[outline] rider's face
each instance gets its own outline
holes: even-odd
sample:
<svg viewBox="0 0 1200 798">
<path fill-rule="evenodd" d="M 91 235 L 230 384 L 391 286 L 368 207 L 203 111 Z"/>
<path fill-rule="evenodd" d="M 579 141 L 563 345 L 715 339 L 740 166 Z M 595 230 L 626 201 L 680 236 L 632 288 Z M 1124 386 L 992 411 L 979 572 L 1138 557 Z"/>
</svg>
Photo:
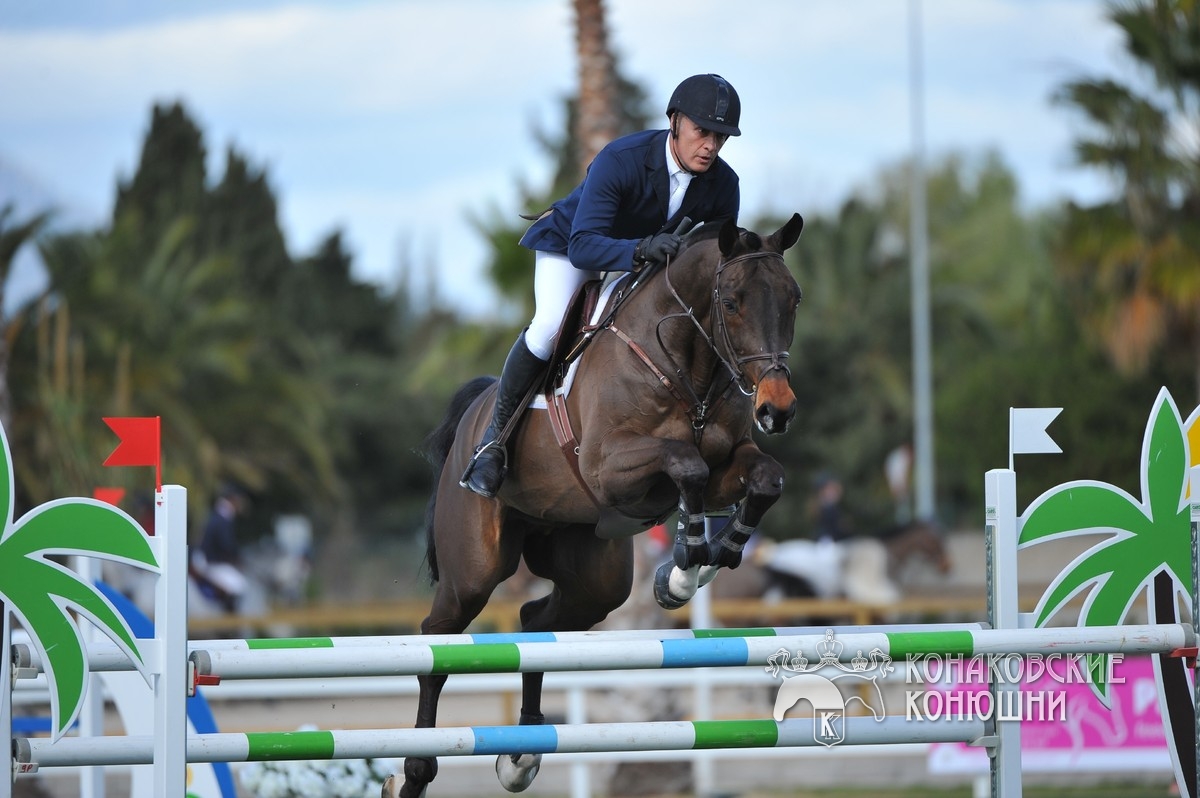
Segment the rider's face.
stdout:
<svg viewBox="0 0 1200 798">
<path fill-rule="evenodd" d="M 715 161 L 719 152 L 728 136 L 704 128 L 696 124 L 684 114 L 676 114 L 673 125 L 676 135 L 672 137 L 671 150 L 678 164 L 683 168 L 691 172 L 698 173 L 707 171 Z"/>
</svg>

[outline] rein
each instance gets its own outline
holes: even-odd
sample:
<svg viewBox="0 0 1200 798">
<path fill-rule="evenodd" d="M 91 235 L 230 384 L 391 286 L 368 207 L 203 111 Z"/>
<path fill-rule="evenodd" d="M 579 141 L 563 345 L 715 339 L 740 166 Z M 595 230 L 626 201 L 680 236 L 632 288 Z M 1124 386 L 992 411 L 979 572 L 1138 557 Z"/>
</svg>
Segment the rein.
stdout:
<svg viewBox="0 0 1200 798">
<path fill-rule="evenodd" d="M 714 333 L 710 334 L 696 316 L 694 309 L 684 300 L 671 281 L 669 267 L 664 270 L 664 276 L 667 286 L 683 313 L 675 314 L 660 320 L 656 334 L 660 346 L 670 359 L 670 351 L 662 340 L 661 327 L 667 319 L 683 317 L 690 319 L 702 339 L 716 358 L 730 374 L 731 384 L 736 386 L 743 395 L 752 397 L 757 387 L 747 378 L 744 368 L 747 364 L 768 359 L 772 365 L 767 371 L 782 370 L 790 380 L 791 373 L 785 362 L 790 354 L 786 351 L 759 355 L 737 356 L 721 306 L 720 279 L 727 266 L 749 260 L 764 257 L 774 257 L 783 260 L 781 254 L 770 252 L 751 252 L 720 261 L 715 271 L 712 295 L 711 315 Z M 682 372 L 672 358 L 677 373 L 682 376 Z M 716 338 L 717 334 L 720 338 L 720 347 Z M 723 345 L 725 355 L 720 351 Z"/>
<path fill-rule="evenodd" d="M 607 329 L 617 335 L 652 372 L 662 385 L 686 408 L 698 442 L 712 411 L 735 385 L 744 396 L 752 396 L 756 389 L 744 373 L 745 364 L 768 359 L 773 365 L 766 371 L 783 370 L 790 380 L 790 370 L 785 362 L 789 355 L 788 351 L 738 357 L 721 310 L 720 278 L 726 267 L 743 261 L 764 257 L 776 257 L 782 261 L 782 255 L 771 252 L 750 252 L 728 259 L 722 259 L 716 268 L 712 296 L 712 314 L 716 337 L 708 331 L 696 316 L 694 309 L 682 298 L 670 278 L 670 260 L 663 266 L 664 279 L 671 294 L 683 312 L 669 315 L 660 319 L 656 328 L 656 336 L 659 346 L 670 361 L 679 381 L 687 392 L 688 396 L 657 366 L 643 348 L 630 336 L 615 324 L 615 313 L 637 284 L 628 293 L 621 297 L 603 321 L 595 326 L 592 331 Z M 690 319 L 700 336 L 714 356 L 730 375 L 730 382 L 718 392 L 719 381 L 714 379 L 704 399 L 700 398 L 688 377 L 676 362 L 662 336 L 662 326 L 668 320 L 683 317 Z"/>
<path fill-rule="evenodd" d="M 667 391 L 683 405 L 691 421 L 696 445 L 700 442 L 711 413 L 735 386 L 746 396 L 754 395 L 757 386 L 751 385 L 744 372 L 744 365 L 761 360 L 770 360 L 772 364 L 768 371 L 780 369 L 790 378 L 790 371 L 785 362 L 789 355 L 788 351 L 738 357 L 721 311 L 720 279 L 725 267 L 758 257 L 775 257 L 783 260 L 782 255 L 771 252 L 752 252 L 719 261 L 714 277 L 711 309 L 721 344 L 705 328 L 671 281 L 669 257 L 662 268 L 668 289 L 683 312 L 669 315 L 659 320 L 655 330 L 658 344 L 673 366 L 678 380 L 689 396 L 659 367 L 640 344 L 616 325 L 616 315 L 625 302 L 651 275 L 643 272 L 630 286 L 619 293 L 603 318 L 595 324 L 584 326 L 583 335 L 559 366 L 560 373 L 565 373 L 565 365 L 578 358 L 596 333 L 607 329 L 622 340 L 630 350 L 654 375 Z M 699 398 L 690 379 L 678 365 L 662 338 L 662 325 L 667 319 L 688 317 L 715 358 L 730 373 L 730 381 L 718 392 L 719 380 L 713 379 L 704 400 Z M 559 390 L 549 390 L 546 397 L 551 426 L 563 455 L 584 492 L 598 508 L 601 504 L 584 479 L 579 467 L 579 445 L 568 416 L 565 395 Z M 721 345 L 728 354 L 722 354 Z"/>
</svg>

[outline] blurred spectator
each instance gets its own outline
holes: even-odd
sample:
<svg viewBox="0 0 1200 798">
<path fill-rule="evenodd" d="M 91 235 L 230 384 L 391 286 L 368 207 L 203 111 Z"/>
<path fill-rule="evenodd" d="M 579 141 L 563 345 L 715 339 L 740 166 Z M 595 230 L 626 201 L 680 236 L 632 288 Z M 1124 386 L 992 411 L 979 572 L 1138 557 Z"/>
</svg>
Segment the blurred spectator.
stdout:
<svg viewBox="0 0 1200 798">
<path fill-rule="evenodd" d="M 906 526 L 912 521 L 913 515 L 911 497 L 911 474 L 913 462 L 913 451 L 910 444 L 905 443 L 892 450 L 885 459 L 884 470 L 894 507 L 894 521 L 899 526 Z"/>
<path fill-rule="evenodd" d="M 190 572 L 205 596 L 220 604 L 228 612 L 237 612 L 239 600 L 247 589 L 247 580 L 241 569 L 241 555 L 236 533 L 236 519 L 244 511 L 247 499 L 236 486 L 225 485 L 221 489 L 206 522 L 199 549 L 193 557 Z"/>
<path fill-rule="evenodd" d="M 818 542 L 823 541 L 842 542 L 848 535 L 842 513 L 843 485 L 831 472 L 823 472 L 816 478 L 816 502 L 815 537 Z"/>
</svg>

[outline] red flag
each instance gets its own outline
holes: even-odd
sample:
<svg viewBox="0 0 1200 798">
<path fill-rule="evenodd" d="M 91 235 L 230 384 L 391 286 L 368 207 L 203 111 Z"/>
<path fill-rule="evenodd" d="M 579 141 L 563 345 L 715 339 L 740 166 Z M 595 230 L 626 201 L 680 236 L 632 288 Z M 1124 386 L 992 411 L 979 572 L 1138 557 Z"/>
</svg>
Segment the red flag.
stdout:
<svg viewBox="0 0 1200 798">
<path fill-rule="evenodd" d="M 116 487 L 96 487 L 93 491 L 93 498 L 106 503 L 119 507 L 120 503 L 123 499 L 126 492 L 124 488 Z"/>
<path fill-rule="evenodd" d="M 156 490 L 161 490 L 160 417 L 147 417 L 103 418 L 104 422 L 120 437 L 120 443 L 104 462 L 104 466 L 154 466 L 156 470 Z"/>
</svg>

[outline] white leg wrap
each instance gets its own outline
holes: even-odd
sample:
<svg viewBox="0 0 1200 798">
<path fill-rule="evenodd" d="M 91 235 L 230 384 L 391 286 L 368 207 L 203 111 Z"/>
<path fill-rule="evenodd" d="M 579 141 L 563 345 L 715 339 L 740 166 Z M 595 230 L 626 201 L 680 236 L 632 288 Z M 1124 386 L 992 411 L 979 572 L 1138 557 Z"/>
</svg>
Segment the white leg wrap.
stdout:
<svg viewBox="0 0 1200 798">
<path fill-rule="evenodd" d="M 669 580 L 669 591 L 672 597 L 681 600 L 691 600 L 699 586 L 699 573 L 702 566 L 693 566 L 685 571 L 680 569 L 676 566 L 672 568 Z"/>
<path fill-rule="evenodd" d="M 699 566 L 698 577 L 698 587 L 703 587 L 714 579 L 720 569 L 720 566 L 711 565 Z"/>
</svg>

